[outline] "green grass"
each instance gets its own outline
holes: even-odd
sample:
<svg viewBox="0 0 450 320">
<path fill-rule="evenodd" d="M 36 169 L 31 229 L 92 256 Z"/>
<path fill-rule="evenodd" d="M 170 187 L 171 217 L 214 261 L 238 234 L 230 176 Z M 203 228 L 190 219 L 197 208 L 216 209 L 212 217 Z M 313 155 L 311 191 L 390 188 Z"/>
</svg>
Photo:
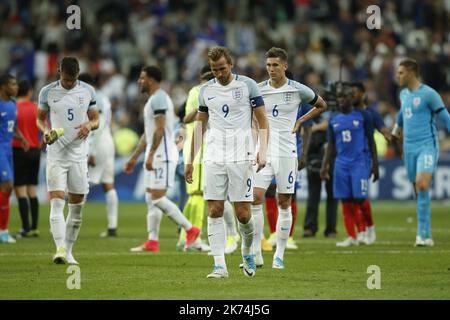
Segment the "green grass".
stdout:
<svg viewBox="0 0 450 320">
<path fill-rule="evenodd" d="M 89 203 L 84 208 L 84 219 L 79 238 L 74 249 L 74 255 L 80 263 L 81 275 L 81 290 L 70 290 L 66 288 L 67 266 L 51 264 L 55 248 L 49 231 L 48 206 L 41 206 L 40 238 L 20 239 L 16 245 L 0 245 L 0 299 L 193 299 L 197 300 L 218 299 L 450 299 L 450 222 L 448 205 L 434 203 L 432 207 L 433 237 L 436 243 L 433 248 L 413 248 L 416 222 L 414 203 L 373 203 L 373 210 L 376 223 L 378 242 L 374 245 L 349 248 L 335 248 L 336 239 L 325 239 L 320 232 L 316 238 L 299 240 L 299 250 L 286 252 L 285 259 L 286 270 L 276 270 L 271 268 L 272 253 L 264 253 L 265 265 L 253 278 L 246 278 L 238 267 L 241 257 L 238 253 L 226 256 L 230 277 L 226 279 L 206 279 L 206 274 L 212 270 L 213 258 L 203 253 L 180 253 L 175 251 L 177 233 L 175 225 L 167 218 L 163 219 L 160 236 L 161 252 L 154 254 L 129 252 L 130 248 L 140 244 L 146 237 L 145 204 L 120 204 L 119 237 L 115 239 L 101 239 L 97 236 L 105 228 L 106 216 L 103 204 Z M 381 290 L 369 290 L 366 285 L 369 275 L 366 270 L 372 264 L 381 268 Z M 19 230 L 18 207 L 12 206 L 10 230 Z M 296 239 L 298 240 L 304 215 L 303 202 L 296 228 Z M 338 240 L 344 237 L 342 219 L 339 215 Z M 323 227 L 323 212 L 321 212 L 321 227 Z M 413 221 L 408 223 L 408 217 L 412 217 Z"/>
</svg>

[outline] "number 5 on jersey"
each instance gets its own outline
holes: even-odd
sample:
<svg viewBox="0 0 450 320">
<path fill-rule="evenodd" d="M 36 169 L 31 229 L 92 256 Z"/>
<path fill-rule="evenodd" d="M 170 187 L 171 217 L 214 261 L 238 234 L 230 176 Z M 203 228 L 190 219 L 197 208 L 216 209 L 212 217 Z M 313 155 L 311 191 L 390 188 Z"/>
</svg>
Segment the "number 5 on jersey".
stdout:
<svg viewBox="0 0 450 320">
<path fill-rule="evenodd" d="M 71 121 L 74 119 L 73 108 L 69 108 L 68 110 L 68 114 L 67 118 L 70 122 Z"/>
</svg>

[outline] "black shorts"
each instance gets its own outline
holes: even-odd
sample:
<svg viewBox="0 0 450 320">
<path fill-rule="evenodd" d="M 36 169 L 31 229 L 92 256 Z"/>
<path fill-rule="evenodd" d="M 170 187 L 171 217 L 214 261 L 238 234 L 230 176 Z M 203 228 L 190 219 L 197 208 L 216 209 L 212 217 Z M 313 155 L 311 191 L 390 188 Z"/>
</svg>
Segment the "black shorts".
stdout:
<svg viewBox="0 0 450 320">
<path fill-rule="evenodd" d="M 21 148 L 13 148 L 14 177 L 14 186 L 34 185 L 38 185 L 38 177 L 40 162 L 41 148 L 31 148 L 26 152 Z"/>
</svg>

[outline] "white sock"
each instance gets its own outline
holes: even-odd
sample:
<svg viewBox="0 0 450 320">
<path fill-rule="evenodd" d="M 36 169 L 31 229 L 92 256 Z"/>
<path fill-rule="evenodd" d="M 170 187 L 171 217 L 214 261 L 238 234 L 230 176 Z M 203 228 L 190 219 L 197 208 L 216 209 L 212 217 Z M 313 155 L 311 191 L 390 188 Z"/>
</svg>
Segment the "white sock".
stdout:
<svg viewBox="0 0 450 320">
<path fill-rule="evenodd" d="M 65 200 L 56 198 L 50 200 L 50 207 L 51 205 L 50 214 L 50 222 L 51 232 L 55 243 L 57 247 L 65 247 L 66 223 L 64 217 L 64 212 Z"/>
<path fill-rule="evenodd" d="M 118 218 L 118 197 L 117 193 L 115 189 L 110 189 L 112 190 L 107 191 L 105 195 L 106 199 L 107 213 L 108 225 L 108 229 L 115 229 L 117 228 Z"/>
<path fill-rule="evenodd" d="M 164 212 L 177 224 L 184 228 L 186 231 L 191 229 L 192 225 L 182 213 L 178 207 L 177 205 L 176 205 L 170 200 L 165 196 L 155 200 L 152 200 L 153 204 Z"/>
<path fill-rule="evenodd" d="M 223 216 L 226 224 L 227 230 L 227 235 L 230 236 L 237 236 L 236 221 L 234 213 L 233 205 L 228 201 L 224 201 L 224 214 Z"/>
<path fill-rule="evenodd" d="M 207 226 L 208 238 L 211 250 L 211 254 L 212 254 L 214 258 L 215 266 L 223 266 L 226 270 L 225 255 L 225 247 L 226 233 L 224 219 L 223 217 L 215 218 L 208 217 L 207 220 L 208 224 Z"/>
<path fill-rule="evenodd" d="M 241 247 L 242 255 L 246 255 L 253 254 L 253 242 L 255 225 L 253 215 L 248 222 L 247 224 L 243 224 L 239 221 L 238 224 L 242 239 Z"/>
<path fill-rule="evenodd" d="M 254 251 L 255 255 L 260 256 L 262 256 L 261 247 L 261 242 L 263 234 L 264 225 L 263 206 L 264 205 L 252 205 L 251 207 L 252 215 L 254 220 L 255 228 L 253 243 Z"/>
<path fill-rule="evenodd" d="M 74 204 L 68 204 L 69 212 L 67 217 L 65 242 L 66 246 L 67 254 L 70 255 L 72 251 L 73 244 L 77 240 L 81 225 L 82 221 L 82 210 L 84 203 Z"/>
<path fill-rule="evenodd" d="M 159 237 L 159 233 L 161 221 L 162 220 L 163 212 L 152 203 L 151 196 L 149 193 L 146 193 L 145 197 L 147 204 L 147 223 L 148 239 L 158 241 Z"/>
<path fill-rule="evenodd" d="M 277 236 L 277 243 L 276 250 L 274 256 L 279 258 L 283 260 L 285 250 L 289 236 L 290 231 L 292 223 L 292 219 L 291 206 L 286 209 L 282 209 L 281 207 L 278 207 L 278 216 L 276 228 Z"/>
</svg>

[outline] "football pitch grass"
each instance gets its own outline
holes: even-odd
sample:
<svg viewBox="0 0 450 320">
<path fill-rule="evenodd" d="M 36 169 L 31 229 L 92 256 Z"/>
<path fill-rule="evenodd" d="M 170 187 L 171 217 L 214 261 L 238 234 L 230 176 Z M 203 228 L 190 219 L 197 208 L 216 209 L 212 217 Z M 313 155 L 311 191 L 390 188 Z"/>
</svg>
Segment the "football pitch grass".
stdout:
<svg viewBox="0 0 450 320">
<path fill-rule="evenodd" d="M 176 252 L 177 229 L 174 223 L 165 216 L 161 225 L 159 253 L 131 253 L 130 248 L 141 244 L 146 238 L 146 208 L 144 204 L 120 203 L 118 238 L 101 239 L 98 234 L 105 229 L 106 221 L 105 205 L 101 203 L 89 203 L 85 206 L 80 236 L 74 248 L 74 256 L 80 263 L 81 288 L 69 290 L 66 284 L 68 278 L 67 265 L 54 265 L 51 259 L 56 250 L 49 229 L 49 206 L 41 206 L 40 228 L 41 238 L 20 239 L 15 245 L 0 244 L 0 299 L 187 299 L 191 300 L 294 299 L 450 299 L 450 204 L 432 202 L 432 229 L 435 246 L 430 248 L 414 248 L 413 244 L 415 239 L 416 219 L 414 203 L 374 202 L 372 206 L 377 232 L 377 241 L 374 245 L 345 248 L 336 248 L 335 242 L 344 238 L 344 232 L 340 210 L 338 220 L 338 238 L 329 240 L 318 233 L 315 238 L 299 239 L 304 217 L 305 204 L 301 203 L 294 236 L 300 249 L 285 251 L 285 270 L 271 269 L 272 253 L 264 253 L 264 267 L 258 270 L 254 278 L 246 278 L 238 266 L 241 261 L 239 250 L 226 257 L 229 274 L 228 279 L 207 279 L 206 275 L 212 271 L 213 258 L 205 253 L 193 252 Z M 368 289 L 367 282 L 373 274 L 368 272 L 368 267 L 373 265 L 380 267 L 381 289 Z M 10 230 L 17 231 L 20 227 L 17 206 L 12 204 Z M 321 233 L 324 225 L 322 203 L 320 217 Z M 203 239 L 206 239 L 206 225 L 203 232 Z"/>
</svg>

